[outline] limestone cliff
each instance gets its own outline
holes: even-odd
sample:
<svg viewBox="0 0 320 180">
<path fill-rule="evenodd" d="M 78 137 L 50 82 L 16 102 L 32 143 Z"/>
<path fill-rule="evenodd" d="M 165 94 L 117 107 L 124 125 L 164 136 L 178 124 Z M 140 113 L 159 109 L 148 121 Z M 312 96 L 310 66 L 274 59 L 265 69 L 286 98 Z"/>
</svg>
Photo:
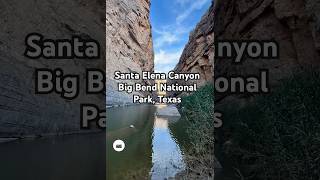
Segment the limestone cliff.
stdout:
<svg viewBox="0 0 320 180">
<path fill-rule="evenodd" d="M 106 15 L 106 31 L 107 35 L 106 42 L 106 51 L 107 57 L 106 62 L 107 84 L 107 104 L 110 105 L 132 103 L 132 94 L 129 94 L 117 91 L 117 85 L 118 81 L 114 80 L 114 71 L 120 71 L 124 73 L 148 71 L 153 71 L 154 66 L 153 57 L 154 56 L 153 51 L 151 31 L 151 27 L 149 19 L 150 7 L 150 0 L 107 0 Z M 121 81 L 132 84 L 132 81 Z M 138 95 L 138 92 L 133 93 Z"/>
<path fill-rule="evenodd" d="M 320 61 L 320 19 L 319 15 L 320 9 L 320 2 L 316 0 L 259 0 L 255 1 L 245 0 L 217 0 L 215 3 L 215 39 L 218 40 L 275 40 L 279 45 L 279 59 L 269 60 L 271 59 L 252 59 L 246 58 L 241 65 L 234 65 L 229 59 L 215 59 L 215 75 L 219 76 L 222 75 L 226 76 L 239 75 L 245 76 L 248 75 L 257 75 L 260 68 L 269 69 L 269 79 L 271 86 L 277 86 L 280 80 L 286 78 L 302 69 L 312 66 L 319 67 Z"/>
<path fill-rule="evenodd" d="M 153 54 L 151 32 L 151 27 L 149 22 L 150 0 L 109 0 L 105 1 L 97 0 L 68 0 L 46 1 L 41 2 L 36 0 L 24 1 L 13 0 L 9 1 L 0 0 L 0 12 L 1 16 L 0 25 L 0 137 L 17 137 L 35 135 L 53 134 L 80 131 L 80 104 L 86 103 L 95 104 L 104 110 L 106 103 L 106 98 L 104 94 L 87 95 L 85 89 L 86 68 L 106 69 L 107 79 L 107 101 L 111 104 L 121 104 L 132 101 L 132 94 L 117 93 L 117 82 L 112 80 L 114 71 L 131 72 L 140 72 L 144 70 L 153 71 Z M 91 60 L 85 59 L 45 59 L 41 57 L 37 59 L 31 59 L 24 56 L 25 48 L 25 38 L 30 33 L 38 33 L 43 35 L 45 39 L 70 39 L 74 36 L 78 36 L 84 39 L 94 39 L 100 43 L 100 59 Z M 61 68 L 67 74 L 78 74 L 80 78 L 79 96 L 72 101 L 61 98 L 59 93 L 41 94 L 35 94 L 35 68 L 46 68 L 50 69 Z"/>
<path fill-rule="evenodd" d="M 214 14 L 213 7 L 213 0 L 212 5 L 192 32 L 190 33 L 189 42 L 185 47 L 179 62 L 175 68 L 174 71 L 178 73 L 199 73 L 201 76 L 201 80 L 193 82 L 189 80 L 188 84 L 196 83 L 200 86 L 213 82 L 213 63 L 214 49 L 213 45 L 214 39 L 213 27 L 214 23 L 213 18 Z"/>
<path fill-rule="evenodd" d="M 80 131 L 80 103 L 94 103 L 102 109 L 105 103 L 105 99 L 103 95 L 85 95 L 85 85 L 84 81 L 86 72 L 86 68 L 95 68 L 104 69 L 105 63 L 104 59 L 105 55 L 104 47 L 105 32 L 104 25 L 105 9 L 103 1 L 74 0 L 48 1 L 38 1 L 36 0 L 24 1 L 15 0 L 9 1 L 0 0 L 0 12 L 1 16 L 0 25 L 1 30 L 0 33 L 0 137 L 6 137 L 11 136 L 19 137 L 49 134 L 76 132 Z M 44 36 L 44 39 L 70 39 L 74 36 L 78 36 L 84 39 L 94 39 L 99 41 L 101 48 L 100 59 L 91 60 L 81 59 L 45 59 L 41 57 L 36 59 L 31 59 L 23 56 L 26 48 L 25 39 L 29 33 L 38 33 Z M 61 98 L 60 94 L 55 92 L 47 94 L 35 94 L 35 72 L 36 68 L 45 68 L 53 70 L 56 68 L 61 68 L 65 74 L 77 74 L 80 78 L 80 89 L 78 97 L 71 101 Z"/>
</svg>

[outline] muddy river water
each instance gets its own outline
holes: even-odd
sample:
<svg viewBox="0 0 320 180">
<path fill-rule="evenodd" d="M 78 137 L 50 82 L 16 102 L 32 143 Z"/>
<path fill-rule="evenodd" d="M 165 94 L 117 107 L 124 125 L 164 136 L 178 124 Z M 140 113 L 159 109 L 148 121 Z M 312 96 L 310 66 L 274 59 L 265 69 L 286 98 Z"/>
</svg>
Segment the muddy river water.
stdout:
<svg viewBox="0 0 320 180">
<path fill-rule="evenodd" d="M 157 106 L 152 106 L 142 105 L 140 106 L 134 106 L 111 108 L 107 109 L 107 133 L 103 133 L 54 137 L 44 138 L 29 140 L 21 140 L 9 143 L 0 144 L 0 179 L 20 180 L 22 179 L 31 180 L 73 180 L 102 180 L 106 178 L 108 180 L 130 180 L 137 179 L 141 180 L 145 179 L 160 180 L 173 177 L 184 169 L 185 165 L 183 158 L 183 146 L 187 143 L 187 139 L 183 129 L 184 122 L 176 118 L 158 117 L 155 114 Z M 112 143 L 118 139 L 125 141 L 125 149 L 121 152 L 117 152 L 113 150 Z"/>
</svg>

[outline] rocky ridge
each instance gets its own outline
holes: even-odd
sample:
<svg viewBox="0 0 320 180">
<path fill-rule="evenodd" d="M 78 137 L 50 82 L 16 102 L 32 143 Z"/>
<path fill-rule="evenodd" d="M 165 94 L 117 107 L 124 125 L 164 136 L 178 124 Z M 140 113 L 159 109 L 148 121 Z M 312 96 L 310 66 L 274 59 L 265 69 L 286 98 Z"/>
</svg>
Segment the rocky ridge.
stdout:
<svg viewBox="0 0 320 180">
<path fill-rule="evenodd" d="M 217 0 L 215 3 L 215 40 L 230 40 L 273 40 L 277 42 L 279 46 L 279 59 L 251 59 L 247 58 L 239 65 L 235 65 L 228 59 L 215 59 L 215 76 L 227 76 L 240 75 L 244 76 L 251 75 L 258 75 L 258 70 L 263 68 L 269 70 L 269 83 L 271 87 L 277 86 L 281 80 L 287 78 L 303 69 L 310 68 L 318 68 L 320 64 L 320 18 L 319 14 L 320 10 L 320 5 L 319 1 L 313 0 L 259 0 L 255 1 L 247 0 Z M 219 99 L 225 97 L 225 95 L 217 98 Z"/>
<path fill-rule="evenodd" d="M 150 7 L 150 0 L 107 0 L 106 25 L 106 31 L 107 35 L 106 42 L 107 45 L 106 50 L 107 57 L 106 62 L 107 84 L 107 104 L 111 106 L 114 105 L 132 104 L 132 94 L 123 93 L 117 91 L 117 84 L 119 81 L 114 80 L 114 71 L 120 71 L 124 73 L 136 72 L 140 73 L 143 71 L 149 71 L 153 72 L 154 66 L 153 57 L 154 57 L 151 31 L 151 27 L 149 19 Z M 131 84 L 135 81 L 131 81 L 121 81 Z M 133 94 L 141 94 L 138 92 L 134 92 Z M 151 83 L 149 82 L 141 82 L 144 83 Z"/>
<path fill-rule="evenodd" d="M 153 54 L 151 32 L 151 27 L 149 22 L 150 0 L 107 0 L 106 2 L 99 0 L 92 1 L 88 0 L 69 0 L 49 1 L 39 2 L 35 0 L 24 2 L 13 0 L 8 2 L 0 1 L 0 13 L 2 17 L 0 23 L 2 29 L 0 33 L 0 115 L 0 137 L 16 137 L 37 136 L 72 133 L 76 133 L 81 131 L 79 123 L 80 115 L 80 104 L 86 103 L 95 104 L 101 109 L 105 108 L 106 97 L 103 93 L 96 95 L 86 95 L 85 89 L 86 68 L 106 69 L 107 79 L 107 100 L 111 105 L 132 102 L 132 94 L 117 93 L 117 82 L 113 80 L 114 71 L 118 70 L 124 72 L 140 72 L 144 70 L 153 71 Z M 96 39 L 100 44 L 101 59 L 95 60 L 74 59 L 70 60 L 50 60 L 42 58 L 36 59 L 27 58 L 23 55 L 25 50 L 25 39 L 27 35 L 35 32 L 44 35 L 46 39 L 69 39 L 73 36 L 79 36 L 84 39 Z M 77 98 L 71 101 L 61 98 L 58 93 L 54 93 L 39 95 L 35 94 L 35 68 L 46 68 L 51 69 L 60 68 L 68 74 L 79 74 L 80 80 L 80 92 Z"/>
<path fill-rule="evenodd" d="M 180 73 L 199 73 L 202 79 L 198 80 L 192 81 L 187 82 L 187 84 L 192 84 L 196 83 L 200 86 L 213 82 L 213 69 L 214 45 L 213 47 L 214 39 L 214 32 L 213 28 L 214 24 L 214 11 L 213 9 L 214 5 L 212 0 L 212 5 L 192 32 L 191 32 L 189 37 L 189 41 L 185 47 L 179 61 L 174 70 L 175 72 Z M 178 83 L 183 84 L 183 81 Z"/>
<path fill-rule="evenodd" d="M 0 116 L 0 137 L 21 137 L 49 135 L 80 132 L 80 103 L 94 103 L 102 109 L 105 103 L 104 94 L 96 95 L 86 95 L 84 91 L 85 85 L 82 80 L 86 75 L 86 68 L 95 68 L 103 69 L 105 65 L 104 56 L 104 44 L 101 44 L 105 37 L 104 21 L 105 13 L 104 3 L 101 1 L 89 1 L 85 0 L 79 1 L 72 0 L 68 1 L 35 1 L 37 0 L 23 1 L 14 0 L 10 1 L 0 1 L 0 12 L 1 16 L 0 25 L 1 29 L 0 34 Z M 57 60 L 45 59 L 41 57 L 36 59 L 26 58 L 24 54 L 26 48 L 25 39 L 29 33 L 37 33 L 43 35 L 45 39 L 70 39 L 74 36 L 78 36 L 84 39 L 94 39 L 100 42 L 101 51 L 100 55 L 101 59 L 97 59 L 90 61 L 82 59 L 65 59 Z M 71 101 L 62 98 L 60 94 L 55 92 L 47 94 L 35 94 L 35 68 L 45 68 L 53 70 L 57 68 L 61 68 L 65 74 L 76 74 L 81 78 L 80 89 L 81 89 L 77 98 Z"/>
</svg>

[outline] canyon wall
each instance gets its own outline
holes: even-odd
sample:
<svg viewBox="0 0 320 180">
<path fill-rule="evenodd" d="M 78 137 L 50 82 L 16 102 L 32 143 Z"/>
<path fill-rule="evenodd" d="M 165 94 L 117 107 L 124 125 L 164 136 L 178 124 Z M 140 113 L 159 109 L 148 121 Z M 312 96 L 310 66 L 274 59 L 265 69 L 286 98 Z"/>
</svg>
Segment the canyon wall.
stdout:
<svg viewBox="0 0 320 180">
<path fill-rule="evenodd" d="M 214 22 L 213 15 L 214 17 L 213 2 L 212 0 L 212 5 L 192 32 L 190 33 L 189 40 L 183 51 L 182 55 L 179 61 L 174 70 L 175 72 L 180 73 L 198 73 L 202 76 L 200 80 L 192 81 L 187 82 L 187 84 L 191 84 L 196 83 L 200 86 L 213 82 L 213 67 L 214 45 L 213 47 L 214 39 L 214 35 L 213 30 Z M 183 84 L 183 81 L 178 83 Z"/>
<path fill-rule="evenodd" d="M 224 178 L 235 177 L 229 168 L 236 169 L 245 177 L 249 177 L 253 179 L 260 179 L 276 177 L 282 179 L 277 173 L 280 161 L 270 161 L 263 164 L 260 158 L 265 156 L 274 157 L 275 152 L 273 148 L 260 151 L 258 147 L 270 138 L 273 142 L 290 136 L 282 127 L 289 130 L 291 125 L 296 128 L 295 119 L 301 119 L 298 114 L 309 114 L 296 109 L 293 104 L 299 104 L 296 106 L 309 106 L 304 104 L 307 100 L 300 97 L 306 93 L 304 89 L 299 86 L 314 82 L 299 82 L 299 78 L 291 79 L 311 70 L 319 71 L 320 61 L 320 0 L 215 0 L 214 32 L 215 36 L 215 41 L 224 40 L 240 42 L 245 41 L 277 41 L 279 57 L 273 59 L 265 58 L 250 58 L 245 56 L 240 63 L 234 63 L 232 58 L 215 58 L 214 77 L 222 76 L 227 78 L 236 77 L 259 77 L 262 69 L 269 71 L 267 81 L 271 94 L 253 93 L 249 91 L 242 93 L 215 93 L 215 111 L 220 111 L 223 115 L 223 127 L 215 129 L 215 146 L 225 171 L 216 171 L 216 178 L 220 175 Z M 266 172 L 269 167 L 275 167 L 274 174 Z M 292 158 L 302 157 L 293 153 Z M 286 170 L 281 174 L 293 174 Z M 304 118 L 306 123 L 311 116 Z M 299 145 L 293 148 L 299 151 Z M 278 95 L 273 97 L 273 92 Z M 300 126 L 306 126 L 302 122 Z M 250 158 L 244 158 L 249 154 Z M 278 147 L 276 142 L 274 147 Z M 287 112 L 295 112 L 292 114 Z"/>
<path fill-rule="evenodd" d="M 111 106 L 114 105 L 118 105 L 129 104 L 133 102 L 132 98 L 132 94 L 140 94 L 136 92 L 129 94 L 117 91 L 117 85 L 118 81 L 114 79 L 114 71 L 120 71 L 124 73 L 136 72 L 140 73 L 143 71 L 153 71 L 154 67 L 153 57 L 154 57 L 152 42 L 151 27 L 149 19 L 150 9 L 150 0 L 107 0 L 106 15 L 106 30 L 107 28 L 106 51 L 107 56 L 106 59 L 107 87 L 107 105 Z M 132 81 L 122 81 L 130 84 L 135 83 Z M 151 83 L 149 82 L 141 82 L 144 83 Z"/>
<path fill-rule="evenodd" d="M 254 75 L 258 76 L 258 69 L 269 69 L 269 83 L 271 87 L 277 86 L 281 80 L 291 76 L 306 68 L 318 68 L 320 63 L 320 2 L 315 0 L 259 0 L 255 1 L 243 0 L 217 0 L 215 3 L 215 40 L 230 40 L 272 40 L 277 42 L 279 46 L 279 58 L 271 60 L 269 59 L 255 59 L 245 58 L 242 63 L 236 65 L 229 59 L 215 59 L 215 76 L 228 76 L 241 75 L 243 76 Z M 219 96 L 215 96 L 219 99 L 223 99 L 226 95 Z"/>
<path fill-rule="evenodd" d="M 106 70 L 107 80 L 107 99 L 108 105 L 121 104 L 132 102 L 132 94 L 117 93 L 117 82 L 113 80 L 114 71 L 131 72 L 140 72 L 144 70 L 153 71 L 153 53 L 151 33 L 151 27 L 149 22 L 150 0 L 79 0 L 73 0 L 41 1 L 31 0 L 27 2 L 15 0 L 9 1 L 0 0 L 0 12 L 1 16 L 0 25 L 0 117 L 0 137 L 13 137 L 40 136 L 48 134 L 62 134 L 81 131 L 80 126 L 80 104 L 95 104 L 101 109 L 106 108 L 106 97 L 104 93 L 98 94 L 87 94 L 85 86 L 86 78 L 86 69 L 90 68 Z M 70 39 L 74 36 L 78 36 L 84 39 L 93 39 L 98 41 L 100 45 L 100 59 L 46 59 L 42 57 L 35 59 L 31 59 L 24 56 L 26 48 L 25 39 L 29 33 L 38 33 L 43 35 L 45 39 Z M 35 68 L 45 68 L 53 70 L 59 68 L 63 70 L 65 74 L 76 74 L 80 76 L 79 94 L 74 100 L 63 99 L 58 92 L 52 92 L 48 94 L 35 94 Z"/>
<path fill-rule="evenodd" d="M 2 18 L 0 20 L 0 77 L 0 137 L 14 137 L 37 136 L 68 133 L 80 131 L 80 104 L 85 103 L 90 103 L 95 104 L 101 108 L 105 107 L 105 98 L 103 94 L 89 95 L 85 94 L 85 88 L 86 68 L 105 69 L 105 40 L 105 6 L 103 1 L 94 1 L 86 0 L 78 1 L 74 0 L 40 1 L 33 0 L 27 1 L 22 1 L 16 0 L 8 1 L 0 0 L 0 13 Z M 98 41 L 100 45 L 100 59 L 95 59 L 91 60 L 85 59 L 46 59 L 42 57 L 32 59 L 24 56 L 26 49 L 26 44 L 25 39 L 31 33 L 37 33 L 43 35 L 43 39 L 66 39 L 71 40 L 73 36 L 77 36 L 84 40 L 89 39 L 93 39 Z M 79 94 L 73 101 L 62 98 L 60 93 L 56 92 L 45 94 L 36 94 L 35 80 L 36 78 L 36 69 L 43 68 L 52 70 L 59 68 L 63 70 L 64 75 L 76 74 L 80 77 L 79 90 Z"/>
</svg>

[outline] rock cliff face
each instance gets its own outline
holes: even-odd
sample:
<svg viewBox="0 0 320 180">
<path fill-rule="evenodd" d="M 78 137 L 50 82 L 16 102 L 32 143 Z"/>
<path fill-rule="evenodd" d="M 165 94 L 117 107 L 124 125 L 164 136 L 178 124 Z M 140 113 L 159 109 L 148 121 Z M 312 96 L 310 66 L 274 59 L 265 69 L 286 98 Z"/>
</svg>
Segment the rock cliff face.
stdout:
<svg viewBox="0 0 320 180">
<path fill-rule="evenodd" d="M 107 44 L 106 51 L 107 57 L 106 61 L 107 85 L 107 103 L 108 105 L 132 103 L 132 94 L 123 93 L 117 91 L 117 82 L 114 78 L 114 71 L 120 71 L 124 73 L 148 71 L 153 71 L 154 67 L 153 56 L 154 58 L 151 31 L 151 27 L 149 19 L 150 7 L 150 0 L 107 0 L 106 24 L 107 32 L 106 30 L 107 35 L 106 44 Z M 132 84 L 132 81 L 121 81 Z M 137 92 L 133 94 L 138 94 Z"/>
<path fill-rule="evenodd" d="M 217 0 L 215 3 L 215 39 L 240 40 L 275 40 L 279 45 L 279 59 L 270 60 L 268 59 L 245 59 L 241 65 L 233 65 L 229 59 L 215 59 L 215 76 L 250 75 L 258 75 L 258 69 L 269 69 L 269 79 L 271 87 L 277 85 L 281 79 L 286 78 L 300 70 L 311 66 L 315 67 L 319 67 L 320 61 L 320 16 L 320 2 L 315 0 L 259 0 L 255 1 L 247 0 Z"/>
<path fill-rule="evenodd" d="M 51 134 L 80 131 L 80 104 L 86 103 L 95 104 L 102 109 L 106 106 L 106 98 L 104 94 L 94 95 L 88 95 L 85 91 L 86 68 L 106 69 L 107 79 L 107 101 L 111 104 L 119 104 L 132 101 L 132 95 L 117 92 L 117 82 L 113 80 L 114 71 L 131 72 L 140 72 L 144 70 L 153 70 L 153 55 L 149 14 L 150 1 L 146 0 L 79 0 L 39 1 L 35 0 L 25 1 L 11 0 L 13 1 L 0 1 L 0 25 L 1 29 L 0 36 L 0 137 L 7 137 Z M 79 36 L 84 39 L 96 39 L 100 44 L 100 59 L 93 60 L 79 59 L 69 59 L 61 60 L 40 58 L 36 59 L 31 59 L 24 56 L 25 48 L 25 37 L 31 33 L 38 33 L 43 35 L 45 39 L 69 39 L 73 36 Z M 35 68 L 46 68 L 51 69 L 60 68 L 67 74 L 78 74 L 80 78 L 79 96 L 71 101 L 61 98 L 59 94 L 54 92 L 49 94 L 35 94 Z"/>
<path fill-rule="evenodd" d="M 0 33 L 0 137 L 17 137 L 33 135 L 55 134 L 80 131 L 80 103 L 91 103 L 95 104 L 101 108 L 105 107 L 105 99 L 103 94 L 99 95 L 86 95 L 84 90 L 85 88 L 85 80 L 86 68 L 95 68 L 104 69 L 105 65 L 104 41 L 105 37 L 105 9 L 103 1 L 94 1 L 84 0 L 80 1 L 72 0 L 68 1 L 64 0 L 58 1 L 39 1 L 35 0 L 25 1 L 14 0 L 10 1 L 0 1 L 0 12 L 1 16 L 0 25 L 1 30 Z M 98 41 L 101 48 L 100 59 L 91 60 L 79 59 L 45 59 L 41 57 L 36 59 L 31 59 L 24 56 L 26 48 L 25 39 L 29 33 L 38 33 L 43 35 L 45 39 L 70 39 L 74 36 L 79 36 L 83 39 L 94 39 Z M 60 94 L 55 92 L 47 94 L 35 94 L 35 81 L 36 77 L 35 72 L 36 68 L 45 68 L 53 70 L 57 68 L 61 68 L 65 74 L 75 74 L 80 76 L 80 89 L 78 97 L 71 101 L 62 98 Z"/>
<path fill-rule="evenodd" d="M 200 22 L 199 22 L 194 30 L 190 35 L 188 44 L 186 45 L 178 64 L 175 68 L 174 71 L 178 73 L 200 73 L 201 77 L 201 81 L 194 81 L 196 82 L 189 81 L 188 84 L 196 83 L 200 86 L 202 86 L 209 82 L 213 83 L 213 67 L 214 45 L 213 47 L 214 39 L 214 35 L 213 30 L 214 22 L 213 0 L 212 4 L 207 12 L 202 18 Z"/>
</svg>

